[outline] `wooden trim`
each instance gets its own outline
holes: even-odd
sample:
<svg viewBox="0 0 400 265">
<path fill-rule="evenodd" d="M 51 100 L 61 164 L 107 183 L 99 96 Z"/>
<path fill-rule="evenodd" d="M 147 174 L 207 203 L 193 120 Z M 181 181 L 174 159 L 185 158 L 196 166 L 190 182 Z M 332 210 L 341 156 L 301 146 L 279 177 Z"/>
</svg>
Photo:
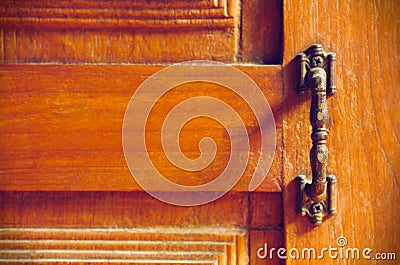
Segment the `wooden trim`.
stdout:
<svg viewBox="0 0 400 265">
<path fill-rule="evenodd" d="M 257 193 L 231 192 L 216 201 L 200 206 L 190 207 L 181 207 L 163 203 L 143 192 L 28 192 L 0 191 L 0 262 L 50 262 L 55 263 L 80 262 L 85 263 L 92 262 L 107 264 L 104 260 L 109 257 L 110 261 L 123 263 L 129 260 L 135 264 L 165 264 L 167 259 L 173 264 L 213 264 L 242 265 L 246 264 L 257 265 L 265 262 L 256 257 L 257 249 L 267 243 L 271 247 L 278 248 L 283 246 L 282 207 L 282 197 L 280 193 Z M 273 259 L 270 264 L 282 264 L 277 260 Z"/>
<path fill-rule="evenodd" d="M 201 29 L 222 29 L 235 28 L 236 24 L 238 6 L 234 4 L 234 0 L 216 2 L 212 1 L 187 1 L 184 3 L 181 1 L 172 1 L 172 4 L 152 2 L 148 3 L 144 2 L 126 1 L 106 1 L 60 1 L 58 4 L 53 1 L 44 1 L 42 4 L 37 1 L 31 1 L 34 3 L 28 3 L 25 1 L 17 1 L 13 3 L 7 2 L 0 4 L 0 25 L 3 27 L 42 27 L 58 29 L 62 28 L 93 29 L 107 29 L 111 28 L 126 29 L 157 29 L 164 28 L 169 30 L 182 28 Z"/>
<path fill-rule="evenodd" d="M 87 0 L 66 1 L 36 0 L 0 1 L 0 36 L 2 40 L 0 47 L 0 63 L 112 63 L 133 63 L 138 64 L 171 63 L 192 60 L 210 60 L 224 62 L 238 62 L 264 64 L 279 64 L 282 58 L 282 0 L 272 0 L 268 1 L 258 0 L 241 2 L 237 0 L 205 0 L 191 1 L 177 0 L 171 1 Z"/>
<path fill-rule="evenodd" d="M 174 1 L 166 0 L 73 0 L 75 1 L 67 0 L 59 0 L 55 1 L 49 0 L 2 0 L 2 5 L 6 7 L 23 7 L 54 8 L 75 8 L 80 9 L 84 8 L 99 9 L 116 9 L 139 8 L 147 7 L 149 9 L 158 9 L 163 7 L 168 8 L 205 8 L 222 7 L 227 0 L 193 0 L 189 1 L 185 0 L 172 0 Z"/>
<path fill-rule="evenodd" d="M 284 189 L 283 195 L 285 208 L 284 214 L 286 247 L 322 249 L 328 245 L 337 245 L 337 238 L 344 237 L 348 239 L 347 247 L 368 248 L 375 252 L 389 252 L 400 253 L 399 205 L 400 199 L 399 185 L 400 181 L 400 117 L 399 113 L 400 85 L 400 37 L 399 33 L 400 25 L 400 1 L 395 0 L 379 1 L 316 1 L 312 0 L 298 1 L 285 0 L 284 5 L 284 99 L 285 104 L 284 115 Z M 311 175 L 309 150 L 313 141 L 307 136 L 312 132 L 309 124 L 310 114 L 310 95 L 299 96 L 296 91 L 299 81 L 299 63 L 294 59 L 299 52 L 303 52 L 314 43 L 320 43 L 325 50 L 337 53 L 337 94 L 328 100 L 331 125 L 328 145 L 329 151 L 329 173 L 337 175 L 337 215 L 327 219 L 317 228 L 306 219 L 298 216 L 295 211 L 297 197 L 295 179 L 298 174 Z M 331 259 L 321 259 L 317 264 L 332 264 L 355 263 L 364 264 L 378 262 L 362 260 L 358 261 Z M 314 260 L 287 260 L 287 265 L 314 264 Z M 393 260 L 386 264 L 396 264 Z"/>
<path fill-rule="evenodd" d="M 248 255 L 246 250 L 247 234 L 245 230 L 230 228 L 160 228 L 105 228 L 101 229 L 85 228 L 74 229 L 68 228 L 0 228 L 0 262 L 42 262 L 46 263 L 53 262 L 70 262 L 74 263 L 81 262 L 100 262 L 137 263 L 152 264 L 156 263 L 177 264 L 225 264 L 229 265 L 240 264 L 245 264 Z"/>
</svg>

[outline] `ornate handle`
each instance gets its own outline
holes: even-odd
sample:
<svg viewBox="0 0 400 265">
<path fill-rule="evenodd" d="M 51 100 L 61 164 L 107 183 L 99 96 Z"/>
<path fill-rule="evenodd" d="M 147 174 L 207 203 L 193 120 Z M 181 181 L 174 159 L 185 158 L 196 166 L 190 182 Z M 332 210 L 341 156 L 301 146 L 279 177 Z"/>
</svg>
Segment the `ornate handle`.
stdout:
<svg viewBox="0 0 400 265">
<path fill-rule="evenodd" d="M 326 101 L 327 97 L 332 95 L 336 92 L 335 79 L 336 53 L 326 53 L 318 43 L 309 48 L 306 52 L 298 55 L 301 67 L 299 90 L 301 92 L 311 91 L 312 97 L 310 112 L 310 121 L 312 128 L 311 138 L 313 143 L 310 153 L 310 162 L 312 170 L 312 179 L 311 183 L 305 175 L 300 175 L 297 177 L 298 183 L 298 191 L 297 212 L 302 216 L 307 215 L 315 225 L 321 224 L 324 217 L 331 215 L 336 213 L 336 176 L 327 174 L 328 155 L 329 153 L 326 144 L 329 133 L 329 118 L 328 109 Z"/>
</svg>

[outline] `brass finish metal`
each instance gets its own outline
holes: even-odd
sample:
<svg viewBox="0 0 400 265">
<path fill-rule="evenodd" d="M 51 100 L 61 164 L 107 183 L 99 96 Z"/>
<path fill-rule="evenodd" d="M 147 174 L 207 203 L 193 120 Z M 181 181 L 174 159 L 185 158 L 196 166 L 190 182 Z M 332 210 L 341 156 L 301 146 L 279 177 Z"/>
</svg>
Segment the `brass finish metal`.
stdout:
<svg viewBox="0 0 400 265">
<path fill-rule="evenodd" d="M 336 91 L 335 73 L 336 57 L 335 53 L 326 53 L 318 43 L 309 48 L 306 52 L 298 55 L 300 62 L 300 83 L 298 88 L 299 92 L 304 92 L 311 91 L 312 98 L 310 112 L 310 121 L 312 128 L 311 138 L 313 143 L 310 153 L 310 162 L 312 170 L 312 178 L 311 182 L 304 174 L 297 177 L 298 192 L 297 211 L 302 216 L 307 215 L 312 223 L 318 225 L 322 223 L 323 218 L 336 213 L 336 176 L 327 174 L 328 157 L 329 153 L 326 144 L 329 133 L 329 118 L 328 109 L 326 101 L 327 97 L 333 95 Z"/>
</svg>

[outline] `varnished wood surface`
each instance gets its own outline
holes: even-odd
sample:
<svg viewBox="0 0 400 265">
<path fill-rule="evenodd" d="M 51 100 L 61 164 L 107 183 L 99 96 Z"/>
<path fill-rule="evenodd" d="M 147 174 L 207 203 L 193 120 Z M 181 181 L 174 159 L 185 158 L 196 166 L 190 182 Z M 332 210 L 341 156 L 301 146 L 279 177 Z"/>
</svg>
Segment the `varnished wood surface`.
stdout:
<svg viewBox="0 0 400 265">
<path fill-rule="evenodd" d="M 0 130 L 1 136 L 0 189 L 7 190 L 141 190 L 132 177 L 125 162 L 122 146 L 122 124 L 126 108 L 131 97 L 142 82 L 163 67 L 147 66 L 73 66 L 4 65 L 1 68 L 1 117 Z M 248 168 L 234 190 L 246 191 L 259 157 L 259 144 L 258 125 L 254 115 L 241 98 L 222 86 L 198 82 L 179 86 L 160 100 L 149 117 L 146 129 L 146 139 L 150 157 L 165 176 L 174 182 L 186 185 L 198 185 L 206 183 L 217 177 L 225 168 L 230 155 L 229 144 L 225 129 L 210 119 L 202 119 L 183 128 L 181 138 L 181 148 L 190 158 L 199 156 L 198 141 L 205 136 L 213 137 L 219 149 L 213 163 L 202 172 L 185 172 L 174 167 L 164 156 L 160 137 L 161 127 L 166 114 L 178 103 L 188 97 L 199 95 L 210 95 L 225 101 L 232 106 L 243 119 L 247 128 L 251 145 L 251 157 L 248 162 Z M 260 85 L 274 113 L 277 130 L 277 143 L 281 138 L 282 111 L 281 98 L 282 72 L 280 66 L 262 67 L 239 67 Z M 281 191 L 281 150 L 278 145 L 276 149 L 273 165 L 265 181 L 258 191 Z"/>
<path fill-rule="evenodd" d="M 31 1 L 0 1 L 0 34 L 2 41 L 0 48 L 0 62 L 7 63 L 124 63 L 161 64 L 193 60 L 214 60 L 224 62 L 250 62 L 275 64 L 281 62 L 282 18 L 281 12 L 282 0 L 267 1 L 253 0 L 241 4 L 238 0 L 216 1 L 101 1 L 90 0 L 68 1 Z M 263 29 L 259 30 L 261 24 Z"/>
<path fill-rule="evenodd" d="M 245 230 L 220 228 L 192 229 L 173 228 L 123 229 L 112 228 L 104 229 L 53 229 L 49 228 L 41 229 L 18 228 L 16 229 L 0 229 L 0 262 L 11 262 L 15 263 L 38 262 L 48 264 L 65 264 L 78 262 L 82 264 L 116 262 L 120 264 L 128 263 L 133 264 L 160 264 L 164 263 L 173 264 L 245 264 L 248 260 L 245 248 L 247 241 Z"/>
<path fill-rule="evenodd" d="M 282 197 L 280 193 L 243 193 L 231 192 L 219 200 L 205 205 L 193 207 L 184 207 L 169 205 L 152 198 L 143 192 L 4 192 L 0 193 L 0 262 L 10 262 L 19 263 L 36 261 L 48 264 L 60 264 L 74 261 L 82 264 L 115 262 L 137 264 L 164 264 L 169 260 L 169 264 L 189 264 L 203 262 L 207 264 L 236 264 L 240 265 L 249 264 L 258 265 L 258 260 L 253 258 L 249 261 L 250 252 L 259 248 L 265 238 L 281 246 L 283 238 L 282 221 Z"/>
<path fill-rule="evenodd" d="M 0 19 L 2 26 L 13 28 L 29 28 L 42 27 L 60 30 L 61 28 L 68 29 L 72 28 L 99 29 L 109 28 L 118 30 L 127 29 L 131 30 L 135 29 L 150 30 L 156 28 L 166 28 L 170 29 L 179 28 L 205 28 L 212 27 L 220 29 L 234 28 L 237 23 L 239 6 L 236 0 L 220 1 L 174 1 L 170 2 L 150 1 L 93 1 L 88 0 L 80 1 L 18 1 L 2 1 L 0 8 Z"/>
<path fill-rule="evenodd" d="M 0 60 L 5 63 L 164 63 L 193 59 L 210 59 L 227 62 L 251 62 L 278 63 L 277 54 L 283 52 L 283 64 L 284 80 L 268 77 L 269 67 L 241 67 L 265 90 L 264 84 L 274 84 L 276 90 L 268 90 L 267 96 L 278 122 L 278 134 L 282 140 L 277 148 L 281 152 L 260 191 L 280 191 L 282 182 L 277 180 L 271 189 L 269 179 L 284 175 L 283 204 L 272 202 L 284 214 L 285 248 L 290 249 L 336 247 L 337 237 L 346 236 L 349 247 L 370 248 L 375 252 L 396 252 L 398 260 L 400 236 L 398 225 L 400 196 L 399 187 L 400 170 L 399 121 L 399 27 L 400 6 L 398 1 L 360 1 L 288 0 L 283 3 L 284 32 L 282 37 L 270 22 L 264 21 L 275 9 L 256 9 L 261 1 L 245 1 L 242 11 L 241 36 L 214 28 L 197 30 L 195 34 L 185 35 L 183 31 L 142 33 L 116 30 L 83 30 L 72 27 L 68 30 L 53 30 L 25 28 L 9 21 L 1 26 Z M 60 131 L 52 116 L 35 116 L 33 120 L 23 119 L 21 109 L 19 122 L 3 122 L 1 143 L 6 152 L 2 152 L 3 172 L 8 172 L 4 189 L 19 190 L 51 190 L 58 189 L 77 190 L 126 190 L 133 181 L 123 164 L 118 133 L 106 133 L 98 128 L 118 128 L 118 123 L 109 124 L 109 114 L 97 107 L 90 110 L 101 113 L 95 127 L 85 126 L 85 112 L 68 113 L 71 100 L 83 111 L 99 102 L 110 100 L 109 87 L 122 87 L 126 84 L 138 84 L 159 68 L 144 68 L 135 75 L 137 79 L 126 81 L 131 72 L 116 77 L 95 69 L 101 68 L 85 66 L 96 78 L 84 81 L 85 72 L 73 70 L 74 76 L 54 74 L 49 83 L 57 84 L 40 98 L 34 94 L 45 86 L 39 86 L 41 78 L 52 76 L 52 65 L 43 73 L 43 66 L 15 66 L 13 75 L 1 75 L 4 81 L 2 110 L 24 108 L 35 113 L 53 113 L 65 123 Z M 257 248 L 265 243 L 276 248 L 284 245 L 279 230 L 270 225 L 268 220 L 278 218 L 279 214 L 249 207 L 267 199 L 250 200 L 250 204 L 230 197 L 225 207 L 208 210 L 192 209 L 186 214 L 166 206 L 160 207 L 161 216 L 156 216 L 154 223 L 123 214 L 109 206 L 110 201 L 122 201 L 124 205 L 141 202 L 146 210 L 133 211 L 138 216 L 155 212 L 148 210 L 161 206 L 149 204 L 120 192 L 113 196 L 88 192 L 72 195 L 68 192 L 54 193 L 30 193 L 6 191 L 2 198 L 2 225 L 9 227 L 83 227 L 119 225 L 123 227 L 140 226 L 142 221 L 152 225 L 173 225 L 181 222 L 189 227 L 222 225 L 228 227 L 240 227 L 246 230 L 249 236 L 248 254 L 252 264 L 269 264 L 270 260 L 261 260 L 256 257 Z M 337 52 L 337 95 L 328 101 L 332 125 L 328 142 L 330 153 L 328 170 L 338 176 L 338 213 L 324 222 L 320 227 L 313 227 L 306 218 L 295 216 L 295 189 L 293 181 L 297 174 L 310 174 L 309 151 L 311 146 L 309 118 L 309 95 L 299 96 L 295 91 L 298 80 L 298 70 L 292 59 L 315 42 L 321 43 L 326 50 Z M 286 264 L 397 264 L 396 261 L 360 261 L 324 258 L 324 260 L 287 260 Z M 88 150 L 79 147 L 96 150 L 96 158 L 91 161 L 93 167 L 66 170 L 65 165 L 82 166 Z M 123 115 L 117 107 L 128 97 L 126 93 L 113 96 L 112 114 Z M 249 230 L 242 220 L 246 215 L 261 221 Z M 190 8 L 203 9 L 210 5 L 210 1 L 190 1 Z M 80 116 L 78 127 L 68 127 L 68 115 Z M 43 178 L 38 182 L 32 182 L 28 172 L 35 176 L 57 175 L 57 178 Z M 26 4 L 50 3 L 55 4 L 67 1 L 17 1 Z M 118 165 L 117 169 L 99 168 L 104 162 Z M 238 191 L 247 189 L 247 178 L 237 185 Z M 226 212 L 233 204 L 244 215 Z M 58 153 L 34 152 L 55 147 L 59 148 Z M 73 156 L 63 155 L 63 149 L 76 151 Z M 47 201 L 53 196 L 62 196 L 54 204 Z M 89 95 L 94 87 L 99 89 L 100 95 Z M 78 128 L 91 133 L 71 132 L 71 128 Z M 78 1 L 88 8 L 94 1 Z M 282 8 L 278 2 L 266 1 L 276 8 Z M 179 7 L 189 1 L 171 1 Z M 8 133 L 12 125 L 19 133 Z M 34 126 L 34 121 L 40 121 L 41 127 Z M 225 221 L 231 214 L 236 220 Z M 39 89 L 30 89 L 28 85 L 36 85 Z M 23 175 L 20 167 L 29 169 Z M 252 196 L 268 196 L 261 192 Z M 35 105 L 35 100 L 47 99 Z M 13 160 L 13 145 L 17 151 Z M 130 212 L 126 205 L 122 213 Z M 99 3 L 109 3 L 114 1 L 95 1 Z M 81 81 L 79 90 L 74 84 Z M 233 28 L 229 19 L 227 28 Z M 42 128 L 53 129 L 45 133 Z M 90 196 L 80 201 L 80 196 Z M 281 95 L 271 97 L 268 93 Z M 208 216 L 214 221 L 206 222 Z M 283 47 L 278 46 L 283 38 Z M 41 170 L 32 170 L 39 165 Z M 80 181 L 72 182 L 71 177 Z M 274 21 L 280 23 L 279 16 Z M 219 210 L 221 216 L 215 217 Z M 12 167 L 20 168 L 8 171 Z M 280 263 L 276 258 L 272 262 Z"/>
<path fill-rule="evenodd" d="M 330 245 L 337 247 L 336 239 L 341 236 L 347 237 L 348 247 L 370 248 L 375 252 L 396 252 L 398 261 L 400 253 L 400 229 L 398 223 L 400 216 L 399 208 L 400 198 L 399 184 L 400 178 L 400 119 L 398 114 L 400 94 L 399 36 L 400 24 L 398 17 L 400 10 L 400 1 L 309 1 L 285 1 L 284 10 L 284 51 L 285 86 L 284 99 L 285 104 L 284 119 L 284 162 L 285 192 L 284 190 L 286 247 L 293 248 L 313 247 L 319 250 Z M 297 174 L 310 174 L 309 153 L 311 145 L 309 119 L 310 95 L 298 96 L 295 91 L 298 80 L 298 70 L 292 60 L 299 52 L 303 52 L 310 45 L 317 42 L 322 44 L 326 51 L 337 52 L 337 95 L 327 100 L 332 124 L 328 144 L 330 155 L 327 169 L 338 177 L 338 213 L 318 227 L 314 227 L 304 218 L 295 215 L 295 189 L 293 180 Z M 286 264 L 397 264 L 397 261 L 360 260 L 356 261 L 326 258 L 322 260 L 289 260 Z"/>
<path fill-rule="evenodd" d="M 280 230 L 282 226 L 282 197 L 280 193 L 265 193 L 231 192 L 213 202 L 199 206 L 185 207 L 166 204 L 150 196 L 143 191 L 136 192 L 98 191 L 88 191 L 82 192 L 70 191 L 0 191 L 0 203 L 1 211 L 0 222 L 2 228 L 22 227 L 29 228 L 113 228 L 177 227 L 184 228 L 205 227 L 231 227 L 240 229 L 261 230 Z"/>
<path fill-rule="evenodd" d="M 248 0 L 242 2 L 241 13 L 241 34 L 239 56 L 239 62 L 248 62 L 258 64 L 281 64 L 283 53 L 282 47 L 283 29 L 283 22 L 282 11 L 283 5 L 282 0 L 270 0 L 266 1 L 262 0 Z"/>
</svg>

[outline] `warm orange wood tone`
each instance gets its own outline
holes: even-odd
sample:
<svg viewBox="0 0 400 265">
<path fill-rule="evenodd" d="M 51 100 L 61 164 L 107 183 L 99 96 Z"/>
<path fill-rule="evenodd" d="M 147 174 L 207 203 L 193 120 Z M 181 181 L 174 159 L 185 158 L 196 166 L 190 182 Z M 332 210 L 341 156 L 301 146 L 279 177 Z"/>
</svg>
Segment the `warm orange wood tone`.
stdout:
<svg viewBox="0 0 400 265">
<path fill-rule="evenodd" d="M 141 190 L 131 176 L 126 164 L 122 148 L 122 123 L 127 105 L 134 92 L 147 77 L 163 68 L 150 66 L 7 66 L 0 66 L 0 83 L 4 84 L 1 88 L 1 122 L 0 127 L 2 151 L 0 189 L 7 190 Z M 206 183 L 219 175 L 226 166 L 231 150 L 222 146 L 230 145 L 224 129 L 210 119 L 200 119 L 202 123 L 192 122 L 183 128 L 181 138 L 182 150 L 186 151 L 189 156 L 196 157 L 200 154 L 198 150 L 198 140 L 206 136 L 215 136 L 216 145 L 220 147 L 217 158 L 203 173 L 185 172 L 174 167 L 163 154 L 160 138 L 161 127 L 166 114 L 178 103 L 186 98 L 206 94 L 223 100 L 235 108 L 244 121 L 250 136 L 251 152 L 247 170 L 235 190 L 246 191 L 259 158 L 259 138 L 257 134 L 258 125 L 256 119 L 242 99 L 222 86 L 201 82 L 179 86 L 164 96 L 150 114 L 146 128 L 148 149 L 152 153 L 151 158 L 164 175 L 176 183 L 191 185 L 198 185 Z M 282 73 L 280 66 L 264 67 L 240 67 L 260 85 L 274 112 L 277 128 L 277 142 L 282 138 L 281 127 L 282 110 L 280 89 Z M 259 191 L 281 191 L 281 165 L 282 150 L 277 147 L 272 168 Z"/>
<path fill-rule="evenodd" d="M 88 260 L 94 260 L 104 262 L 115 261 L 119 263 L 140 264 L 144 262 L 148 264 L 189 264 L 193 261 L 197 261 L 196 264 L 235 264 L 248 262 L 247 254 L 245 250 L 247 242 L 245 230 L 235 229 L 214 228 L 203 229 L 199 228 L 185 229 L 174 228 L 148 229 L 118 229 L 113 228 L 99 229 L 41 229 L 18 228 L 14 229 L 4 229 L 0 230 L 0 245 L 5 250 L 2 254 L 2 260 L 23 260 L 27 262 L 37 259 L 47 260 L 50 262 L 65 261 L 61 264 L 68 264 L 68 260 L 82 263 Z M 35 252 L 26 252 L 33 249 Z M 7 251 L 16 248 L 18 250 Z"/>
<path fill-rule="evenodd" d="M 216 141 L 219 151 L 213 164 L 199 174 L 180 172 L 166 160 L 160 145 L 160 126 L 166 112 L 178 102 L 190 96 L 205 94 L 224 100 L 236 110 L 243 119 L 250 134 L 251 155 L 246 172 L 232 192 L 212 203 L 197 207 L 177 207 L 162 203 L 143 192 L 132 177 L 127 167 L 122 150 L 122 123 L 126 107 L 133 93 L 145 79 L 167 66 L 144 66 L 143 64 L 162 64 L 197 59 L 235 62 L 279 63 L 282 59 L 282 1 L 249 1 L 241 5 L 238 0 L 112 1 L 35 1 L 18 0 L 0 2 L 0 61 L 5 64 L 35 63 L 35 65 L 0 65 L 0 144 L 1 148 L 0 171 L 0 223 L 0 259 L 16 259 L 28 262 L 36 258 L 47 258 L 49 264 L 63 258 L 66 263 L 73 260 L 84 263 L 90 258 L 100 261 L 127 259 L 133 264 L 162 264 L 166 262 L 192 264 L 263 264 L 254 254 L 266 239 L 283 246 L 282 211 L 282 146 L 278 143 L 272 167 L 266 179 L 255 194 L 248 193 L 249 181 L 255 168 L 259 153 L 260 136 L 255 117 L 240 98 L 219 85 L 198 83 L 180 85 L 158 102 L 147 125 L 148 147 L 158 169 L 174 182 L 189 185 L 207 183 L 224 169 L 229 155 L 226 131 L 216 122 L 202 118 L 190 122 L 181 132 L 181 147 L 187 156 L 194 158 L 199 155 L 198 140 L 208 135 Z M 282 105 L 283 69 L 279 66 L 237 66 L 259 85 L 271 105 L 277 125 L 277 143 L 282 142 Z M 112 64 L 131 63 L 142 64 L 125 66 L 83 65 L 88 63 Z M 78 64 L 64 66 L 53 64 Z"/>
<path fill-rule="evenodd" d="M 282 31 L 281 0 L 267 1 L 251 1 L 241 6 L 237 0 L 211 1 L 187 1 L 183 0 L 169 1 L 103 1 L 91 0 L 69 1 L 28 1 L 24 0 L 10 1 L 0 2 L 0 31 L 2 42 L 0 49 L 0 61 L 7 63 L 37 63 L 41 62 L 76 63 L 167 63 L 198 59 L 228 62 L 256 62 L 277 63 L 282 60 L 281 41 Z M 243 8 L 243 20 L 241 20 L 241 8 Z M 260 24 L 263 29 L 259 30 Z"/>
<path fill-rule="evenodd" d="M 24 259 L 45 258 L 49 259 L 62 258 L 71 260 L 80 259 L 84 262 L 88 258 L 104 260 L 108 258 L 115 260 L 119 259 L 149 261 L 145 264 L 158 264 L 154 260 L 171 260 L 173 265 L 178 261 L 184 261 L 188 264 L 195 260 L 210 264 L 209 260 L 216 260 L 221 264 L 248 264 L 248 244 L 257 248 L 264 237 L 278 244 L 282 244 L 283 235 L 282 224 L 282 198 L 280 193 L 231 193 L 209 204 L 195 207 L 181 207 L 169 205 L 152 198 L 143 192 L 0 192 L 0 222 L 4 229 L 0 229 L 0 259 Z M 258 264 L 256 259 L 252 259 L 251 264 Z M 27 254 L 26 250 L 39 250 Z M 2 250 L 16 250 L 3 253 Z"/>
<path fill-rule="evenodd" d="M 282 31 L 283 25 L 282 11 L 283 5 L 281 0 L 248 0 L 243 2 L 242 9 L 242 17 L 240 51 L 239 62 L 248 62 L 260 64 L 277 64 L 282 62 Z"/>
<path fill-rule="evenodd" d="M 180 252 L 180 261 L 231 264 L 397 264 L 400 257 L 400 209 L 400 137 L 400 88 L 400 19 L 400 2 L 396 0 L 377 1 L 324 0 L 246 1 L 226 0 L 122 1 L 51 1 L 6 0 L 0 2 L 0 62 L 5 64 L 38 63 L 33 65 L 0 65 L 0 226 L 0 248 L 19 251 L 0 252 L 25 258 L 28 254 L 52 257 L 50 252 L 33 253 L 35 248 L 54 248 L 54 255 L 69 255 L 59 249 L 84 250 L 83 255 L 116 259 L 128 254 L 141 260 L 155 259 L 150 255 L 163 250 L 166 258 L 176 258 Z M 122 119 L 130 96 L 145 79 L 165 66 L 146 66 L 142 64 L 166 64 L 193 59 L 206 59 L 234 63 L 283 64 L 279 65 L 247 65 L 235 66 L 250 76 L 261 88 L 273 110 L 277 126 L 277 147 L 274 162 L 268 176 L 256 193 L 246 192 L 257 155 L 258 133 L 251 135 L 253 157 L 244 176 L 232 192 L 212 203 L 196 207 L 177 207 L 162 203 L 143 192 L 131 177 L 123 156 L 121 138 Z M 295 90 L 299 79 L 298 64 L 292 59 L 314 43 L 321 43 L 324 49 L 337 53 L 337 95 L 327 100 L 332 124 L 327 145 L 330 152 L 328 171 L 338 177 L 338 212 L 316 228 L 306 218 L 295 215 L 296 188 L 293 180 L 299 174 L 310 174 L 309 152 L 312 144 L 309 118 L 310 94 L 298 95 Z M 199 180 L 187 175 L 181 180 L 159 152 L 153 157 L 171 180 L 185 184 L 203 183 L 212 179 L 212 173 L 220 172 L 227 158 L 226 133 L 217 123 L 199 118 L 182 131 L 183 148 L 188 156 L 196 158 L 198 139 L 204 135 L 212 135 L 223 150 L 216 162 Z M 338 247 L 336 240 L 341 236 L 347 237 L 347 248 L 372 249 L 371 256 L 380 252 L 396 253 L 396 261 L 331 259 L 327 253 L 324 259 L 278 260 L 276 252 L 278 247 L 321 250 L 330 246 Z M 157 112 L 161 113 L 183 98 L 207 88 L 212 95 L 224 98 L 245 117 L 247 129 L 255 129 L 254 118 L 240 100 L 219 86 L 207 84 L 202 89 L 189 85 L 180 86 Z M 266 243 L 275 250 L 273 260 L 257 258 L 257 250 Z M 96 256 L 94 250 L 103 250 L 110 237 L 116 240 L 107 249 L 129 250 L 134 252 L 100 253 Z M 149 136 L 157 138 L 159 115 L 150 120 Z M 143 65 L 82 65 L 87 64 L 138 63 Z M 155 150 L 161 147 L 156 139 L 148 144 Z M 90 249 L 87 240 L 98 239 Z M 133 249 L 126 239 L 138 242 Z M 176 241 L 176 246 L 166 246 L 169 241 Z M 43 63 L 78 65 L 37 65 Z M 53 228 L 45 231 L 36 228 Z"/>
<path fill-rule="evenodd" d="M 345 236 L 349 242 L 347 247 L 370 248 L 375 252 L 397 252 L 397 260 L 400 258 L 400 229 L 398 223 L 400 216 L 399 208 L 400 198 L 399 186 L 400 176 L 400 145 L 399 141 L 400 129 L 399 107 L 400 93 L 400 50 L 398 46 L 400 41 L 399 1 L 285 1 L 284 10 L 284 48 L 285 90 L 284 99 L 285 104 L 284 121 L 284 163 L 285 191 L 284 189 L 286 248 L 293 248 L 313 247 L 320 250 L 331 245 L 337 248 L 336 239 L 340 236 Z M 298 96 L 295 91 L 298 80 L 298 70 L 292 59 L 314 42 L 321 43 L 326 50 L 336 52 L 338 57 L 337 65 L 337 95 L 328 99 L 329 110 L 332 122 L 328 144 L 330 155 L 328 170 L 338 176 L 338 213 L 318 227 L 311 225 L 307 219 L 296 216 L 294 211 L 295 191 L 293 180 L 299 173 L 310 173 L 309 152 L 311 146 L 309 118 L 310 95 Z M 326 259 L 322 261 L 288 261 L 289 264 L 367 264 L 398 264 L 398 261 L 378 261 L 366 260 L 351 261 Z"/>
<path fill-rule="evenodd" d="M 42 191 L 38 192 L 2 191 L 0 195 L 0 207 L 1 211 L 0 222 L 3 227 L 21 226 L 26 227 L 71 228 L 88 227 L 99 228 L 148 227 L 155 226 L 164 227 L 168 226 L 175 227 L 192 227 L 196 226 L 205 227 L 232 227 L 244 229 L 248 228 L 252 230 L 281 230 L 282 222 L 281 208 L 282 204 L 282 197 L 280 193 L 264 193 L 232 192 L 218 200 L 204 205 L 192 207 L 183 207 L 166 204 L 150 196 L 144 192 L 110 192 Z"/>
</svg>

